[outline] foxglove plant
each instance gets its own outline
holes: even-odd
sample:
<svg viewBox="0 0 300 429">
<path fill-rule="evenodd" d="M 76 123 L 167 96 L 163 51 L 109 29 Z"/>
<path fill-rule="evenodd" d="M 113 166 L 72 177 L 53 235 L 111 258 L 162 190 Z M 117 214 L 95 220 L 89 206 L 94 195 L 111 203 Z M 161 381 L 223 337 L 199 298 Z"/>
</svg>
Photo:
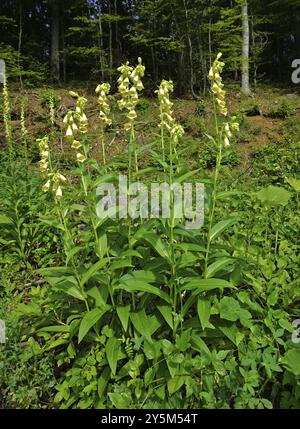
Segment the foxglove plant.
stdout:
<svg viewBox="0 0 300 429">
<path fill-rule="evenodd" d="M 80 141 L 80 137 L 84 137 L 87 133 L 87 128 L 88 122 L 87 117 L 85 113 L 85 109 L 87 101 L 87 99 L 83 97 L 78 95 L 76 92 L 70 91 L 71 96 L 76 99 L 76 106 L 75 111 L 69 111 L 66 115 L 63 122 L 67 127 L 66 133 L 66 137 L 72 142 L 71 147 L 77 151 L 76 158 L 79 163 L 83 163 L 87 158 L 87 150 L 86 146 Z M 81 148 L 83 148 L 84 154 L 82 154 Z"/>
<path fill-rule="evenodd" d="M 110 113 L 110 107 L 109 102 L 108 95 L 110 91 L 111 87 L 109 83 L 103 83 L 98 85 L 95 91 L 98 96 L 98 100 L 100 109 L 99 115 L 100 125 L 100 136 L 102 151 L 102 156 L 103 164 L 106 165 L 106 155 L 104 137 L 105 128 L 111 125 L 113 120 L 109 117 Z"/>
<path fill-rule="evenodd" d="M 145 71 L 145 67 L 142 63 L 142 60 L 139 56 L 138 61 L 138 65 L 133 69 L 127 62 L 119 67 L 118 70 L 121 74 L 118 80 L 118 91 L 122 97 L 118 102 L 118 106 L 120 110 L 128 110 L 126 115 L 127 121 L 124 125 L 124 129 L 130 133 L 128 149 L 129 162 L 128 167 L 128 172 L 129 184 L 131 180 L 132 151 L 134 153 L 135 167 L 135 171 L 138 172 L 138 165 L 137 154 L 135 146 L 136 142 L 134 126 L 134 123 L 137 117 L 136 108 L 138 101 L 138 92 L 142 91 L 144 87 L 141 79 L 144 75 Z"/>
<path fill-rule="evenodd" d="M 5 136 L 6 140 L 9 150 L 9 163 L 10 169 L 12 172 L 13 166 L 13 137 L 12 133 L 11 116 L 11 107 L 10 102 L 7 82 L 7 78 L 5 76 L 3 83 L 3 116 L 5 132 Z"/>
<path fill-rule="evenodd" d="M 217 148 L 216 166 L 214 171 L 213 184 L 213 188 L 209 210 L 208 221 L 208 230 L 207 245 L 205 257 L 204 272 L 204 277 L 206 278 L 212 239 L 212 231 L 217 199 L 218 185 L 218 179 L 222 161 L 224 147 L 230 146 L 230 140 L 233 135 L 233 131 L 239 131 L 239 124 L 235 121 L 236 117 L 228 118 L 228 109 L 226 103 L 226 93 L 224 89 L 224 85 L 222 79 L 221 74 L 225 65 L 224 63 L 220 61 L 223 54 L 219 53 L 216 58 L 209 72 L 208 78 L 209 78 L 211 86 L 211 91 L 213 95 L 215 127 L 215 141 Z M 220 120 L 220 116 L 227 119 Z"/>
</svg>

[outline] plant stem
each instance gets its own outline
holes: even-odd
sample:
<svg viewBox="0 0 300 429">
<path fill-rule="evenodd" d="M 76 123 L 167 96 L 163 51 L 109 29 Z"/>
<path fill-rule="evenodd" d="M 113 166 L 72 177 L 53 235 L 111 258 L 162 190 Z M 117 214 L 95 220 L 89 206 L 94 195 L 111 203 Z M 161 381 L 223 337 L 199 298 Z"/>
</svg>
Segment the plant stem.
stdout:
<svg viewBox="0 0 300 429">
<path fill-rule="evenodd" d="M 211 232 L 213 224 L 216 205 L 217 197 L 217 188 L 219 172 L 221 166 L 222 158 L 222 146 L 223 148 L 222 133 L 219 129 L 218 118 L 216 112 L 216 107 L 214 102 L 214 112 L 215 124 L 218 142 L 218 151 L 216 161 L 216 167 L 214 173 L 213 187 L 212 198 L 210 205 L 208 224 L 207 245 L 205 257 L 204 272 L 204 278 L 207 278 L 207 273 L 208 263 L 211 245 Z"/>
</svg>

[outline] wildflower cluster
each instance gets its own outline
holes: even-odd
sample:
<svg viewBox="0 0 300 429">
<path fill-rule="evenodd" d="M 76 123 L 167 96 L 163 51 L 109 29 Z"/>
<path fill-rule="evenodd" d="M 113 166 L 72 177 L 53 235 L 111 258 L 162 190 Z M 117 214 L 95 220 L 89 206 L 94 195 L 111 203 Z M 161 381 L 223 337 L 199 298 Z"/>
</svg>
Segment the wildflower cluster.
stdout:
<svg viewBox="0 0 300 429">
<path fill-rule="evenodd" d="M 222 115 L 227 116 L 228 112 L 226 105 L 225 98 L 226 93 L 223 89 L 224 85 L 222 82 L 222 78 L 220 74 L 222 73 L 223 68 L 225 64 L 223 62 L 219 61 L 222 55 L 223 54 L 219 53 L 210 70 L 208 77 L 211 82 L 211 91 L 215 94 L 216 100 L 219 110 Z"/>
<path fill-rule="evenodd" d="M 219 112 L 226 117 L 228 116 L 228 111 L 225 99 L 226 93 L 223 88 L 224 86 L 221 75 L 223 68 L 225 64 L 219 60 L 223 54 L 219 53 L 210 70 L 208 76 L 211 82 L 211 90 L 215 96 Z M 230 122 L 223 123 L 222 133 L 224 137 L 224 146 L 226 147 L 230 145 L 230 140 L 233 131 L 239 131 L 239 125 L 236 121 L 234 123 L 235 117 L 232 117 Z"/>
<path fill-rule="evenodd" d="M 138 57 L 138 65 L 134 69 L 129 65 L 129 61 L 119 67 L 118 70 L 121 74 L 118 80 L 119 85 L 118 90 L 122 98 L 118 102 L 118 106 L 120 110 L 127 109 L 128 111 L 127 116 L 128 122 L 124 126 L 125 130 L 128 131 L 132 129 L 133 123 L 137 116 L 135 109 L 138 102 L 138 92 L 143 90 L 144 87 L 141 79 L 144 75 L 145 71 L 145 68 L 142 64 L 142 59 Z"/>
<path fill-rule="evenodd" d="M 20 118 L 20 122 L 21 132 L 23 140 L 25 140 L 26 136 L 28 135 L 28 131 L 26 127 L 25 116 L 25 111 L 24 100 L 22 100 L 21 107 Z"/>
<path fill-rule="evenodd" d="M 51 170 L 51 164 L 49 148 L 49 138 L 50 137 L 46 136 L 40 139 L 37 139 L 39 146 L 41 160 L 39 162 L 39 167 L 42 174 L 48 178 L 47 182 L 43 186 L 42 188 L 44 192 L 48 192 L 51 188 L 52 190 L 58 198 L 62 197 L 62 189 L 61 184 L 67 180 L 62 174 L 58 173 L 53 173 Z"/>
<path fill-rule="evenodd" d="M 50 137 L 46 136 L 45 137 L 35 140 L 38 142 L 39 146 L 41 160 L 39 162 L 39 166 L 40 170 L 43 175 L 47 175 L 50 171 L 49 166 L 49 138 Z"/>
<path fill-rule="evenodd" d="M 7 82 L 6 78 L 5 77 L 3 84 L 3 118 L 5 126 L 5 134 L 6 140 L 10 143 L 12 140 L 11 116 L 10 104 Z"/>
<path fill-rule="evenodd" d="M 75 111 L 69 111 L 66 115 L 63 121 L 67 126 L 66 135 L 67 138 L 72 141 L 71 147 L 77 150 L 76 158 L 78 162 L 83 162 L 86 160 L 86 156 L 82 154 L 79 150 L 82 146 L 81 142 L 76 138 L 80 135 L 83 135 L 87 133 L 87 129 L 88 121 L 85 112 L 84 112 L 87 101 L 87 99 L 78 95 L 78 94 L 72 91 L 71 90 L 70 95 L 78 100 L 76 102 L 76 107 Z"/>
<path fill-rule="evenodd" d="M 158 94 L 158 98 L 160 103 L 160 116 L 161 122 L 159 126 L 161 128 L 165 128 L 169 132 L 175 143 L 177 143 L 178 139 L 183 136 L 184 130 L 182 126 L 176 123 L 175 119 L 173 117 L 173 112 L 172 110 L 173 104 L 170 100 L 170 94 L 174 89 L 173 82 L 171 81 L 162 80 L 159 89 L 155 92 Z"/>
<path fill-rule="evenodd" d="M 51 125 L 53 126 L 55 122 L 55 103 L 53 94 L 52 93 L 49 97 L 49 116 Z"/>
<path fill-rule="evenodd" d="M 100 109 L 99 117 L 102 123 L 107 126 L 111 125 L 112 121 L 109 117 L 110 112 L 110 108 L 109 101 L 107 95 L 109 94 L 111 87 L 109 83 L 103 83 L 99 85 L 98 85 L 95 91 L 97 93 Z"/>
<path fill-rule="evenodd" d="M 224 130 L 224 143 L 225 147 L 229 146 L 230 144 L 230 139 L 232 136 L 232 132 L 235 131 L 239 131 L 239 126 L 238 122 L 234 122 L 235 117 L 232 117 L 232 121 L 229 123 L 227 122 L 223 124 Z"/>
</svg>

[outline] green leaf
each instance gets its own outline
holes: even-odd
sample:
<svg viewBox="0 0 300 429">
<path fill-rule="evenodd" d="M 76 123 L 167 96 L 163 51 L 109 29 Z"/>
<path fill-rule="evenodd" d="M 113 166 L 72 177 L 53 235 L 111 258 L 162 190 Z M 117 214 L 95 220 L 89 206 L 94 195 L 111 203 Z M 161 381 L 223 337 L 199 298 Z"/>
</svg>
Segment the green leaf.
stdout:
<svg viewBox="0 0 300 429">
<path fill-rule="evenodd" d="M 221 221 L 212 227 L 211 231 L 210 232 L 209 240 L 211 241 L 218 237 L 218 236 L 228 228 L 230 227 L 239 221 L 239 218 L 232 218 L 225 220 Z"/>
<path fill-rule="evenodd" d="M 86 313 L 83 318 L 80 324 L 78 338 L 78 343 L 80 343 L 85 336 L 90 330 L 101 318 L 110 308 L 110 306 L 105 307 L 107 308 L 96 308 Z"/>
<path fill-rule="evenodd" d="M 113 262 L 109 267 L 110 271 L 114 271 L 116 270 L 125 268 L 129 267 L 133 267 L 131 258 L 127 258 L 126 260 L 125 258 Z"/>
<path fill-rule="evenodd" d="M 128 279 L 128 280 L 115 286 L 114 287 L 115 290 L 118 289 L 126 290 L 128 292 L 146 292 L 157 296 L 170 304 L 171 300 L 169 296 L 159 288 L 148 284 L 142 281 L 135 279 L 131 279 L 133 280 Z"/>
<path fill-rule="evenodd" d="M 104 300 L 102 294 L 101 296 L 100 288 L 96 286 L 93 286 L 93 287 L 86 291 L 86 294 L 94 299 L 95 303 L 95 306 L 102 308 L 105 307 L 106 303 Z"/>
<path fill-rule="evenodd" d="M 167 322 L 171 329 L 173 329 L 173 320 L 172 307 L 167 305 L 158 305 L 157 307 L 160 312 L 165 320 Z"/>
<path fill-rule="evenodd" d="M 168 380 L 167 385 L 168 391 L 170 395 L 172 395 L 178 391 L 184 384 L 187 378 L 187 376 L 185 375 L 173 375 L 175 376 Z"/>
<path fill-rule="evenodd" d="M 197 310 L 199 319 L 203 330 L 207 327 L 211 327 L 212 326 L 209 322 L 209 320 L 211 312 L 211 302 L 209 298 L 207 297 L 199 297 L 197 303 Z"/>
<path fill-rule="evenodd" d="M 84 250 L 84 247 L 82 246 L 77 246 L 73 248 L 68 252 L 67 251 L 66 257 L 67 255 L 66 260 L 66 264 L 68 264 L 71 259 L 78 253 L 82 250 Z"/>
<path fill-rule="evenodd" d="M 12 225 L 15 223 L 10 218 L 4 215 L 0 215 L 0 225 Z"/>
<path fill-rule="evenodd" d="M 262 204 L 268 207 L 271 207 L 279 205 L 283 205 L 283 206 L 287 205 L 291 197 L 291 193 L 285 189 L 284 188 L 270 185 L 256 193 L 257 198 L 259 199 Z"/>
<path fill-rule="evenodd" d="M 135 329 L 150 343 L 152 343 L 151 332 L 149 324 L 150 320 L 150 316 L 147 316 L 144 309 L 138 312 L 130 314 L 130 318 L 133 324 Z"/>
<path fill-rule="evenodd" d="M 47 351 L 51 350 L 62 345 L 67 344 L 69 343 L 69 339 L 63 338 L 58 338 L 58 339 L 49 343 L 49 345 L 43 350 Z"/>
<path fill-rule="evenodd" d="M 110 369 L 107 367 L 105 367 L 102 372 L 98 380 L 98 395 L 101 400 L 106 387 L 106 386 L 110 379 Z"/>
<path fill-rule="evenodd" d="M 139 270 L 135 270 L 121 277 L 120 282 L 125 283 L 134 279 L 145 282 L 146 283 L 150 283 L 154 282 L 159 281 L 159 276 L 153 272 L 151 271 Z"/>
<path fill-rule="evenodd" d="M 117 306 L 116 309 L 118 316 L 122 324 L 123 328 L 125 332 L 127 331 L 129 318 L 130 310 L 131 306 L 129 305 L 125 306 Z"/>
<path fill-rule="evenodd" d="M 79 287 L 75 278 L 73 277 L 69 277 L 58 282 L 57 281 L 53 282 L 54 279 L 59 280 L 60 279 L 53 278 L 49 277 L 51 278 L 48 278 L 49 283 L 57 290 L 73 297 L 80 300 L 84 301 L 86 300 L 86 296 L 82 290 Z"/>
<path fill-rule="evenodd" d="M 206 252 L 206 248 L 197 244 L 189 243 L 180 243 L 176 245 L 176 248 L 183 250 L 185 252 Z"/>
<path fill-rule="evenodd" d="M 132 399 L 129 394 L 130 393 L 124 392 L 126 393 L 109 393 L 108 395 L 113 405 L 116 409 L 128 409 L 131 403 L 132 403 Z"/>
<path fill-rule="evenodd" d="M 58 277 L 60 282 L 62 276 L 66 275 L 70 275 L 74 273 L 74 269 L 70 267 L 50 267 L 48 268 L 44 268 L 37 270 L 37 272 L 46 277 Z"/>
<path fill-rule="evenodd" d="M 180 290 L 184 291 L 185 290 L 195 290 L 199 292 L 203 292 L 212 290 L 217 289 L 223 290 L 225 288 L 233 288 L 233 285 L 227 281 L 223 279 L 214 279 L 216 278 L 203 279 L 195 277 L 196 278 L 188 278 L 186 279 L 186 283 L 180 287 Z"/>
<path fill-rule="evenodd" d="M 88 282 L 90 278 L 104 266 L 109 262 L 110 258 L 106 257 L 108 258 L 103 258 L 103 259 L 97 262 L 89 268 L 86 272 L 82 277 L 81 281 L 81 285 L 82 287 Z"/>
<path fill-rule="evenodd" d="M 192 344 L 193 348 L 203 354 L 211 360 L 211 353 L 207 346 L 203 340 L 200 336 L 194 334 L 192 337 Z"/>
<path fill-rule="evenodd" d="M 221 199 L 233 196 L 239 196 L 243 194 L 243 192 L 239 191 L 222 191 L 217 194 L 217 198 L 218 200 Z"/>
<path fill-rule="evenodd" d="M 117 364 L 119 353 L 121 349 L 121 345 L 120 341 L 116 338 L 112 337 L 108 339 L 108 340 L 105 347 L 106 355 L 108 362 L 109 365 L 113 376 L 115 376 L 117 367 Z"/>
<path fill-rule="evenodd" d="M 238 320 L 245 326 L 249 326 L 250 322 L 250 320 L 252 317 L 251 313 L 241 307 L 238 301 L 231 297 L 225 297 L 221 299 L 220 304 L 220 317 L 223 319 L 228 320 L 234 322 Z"/>
<path fill-rule="evenodd" d="M 238 336 L 241 332 L 237 325 L 233 323 L 230 323 L 224 320 L 219 320 L 221 321 L 218 321 L 217 327 L 231 342 L 237 346 L 239 345 Z"/>
<path fill-rule="evenodd" d="M 160 256 L 164 259 L 171 265 L 172 263 L 170 252 L 168 247 L 166 243 L 163 242 L 160 238 L 160 237 L 155 234 L 151 233 L 148 233 L 143 236 L 143 240 L 147 241 Z"/>
<path fill-rule="evenodd" d="M 285 179 L 290 186 L 297 192 L 300 192 L 300 180 L 298 179 L 285 177 Z"/>
<path fill-rule="evenodd" d="M 288 350 L 282 359 L 282 362 L 285 367 L 296 376 L 300 376 L 300 349 L 290 349 L 292 350 Z"/>
<path fill-rule="evenodd" d="M 232 258 L 225 257 L 227 258 L 221 258 L 214 262 L 210 265 L 208 267 L 206 273 L 207 278 L 213 277 L 214 275 L 226 267 L 235 263 L 235 260 Z"/>
<path fill-rule="evenodd" d="M 37 333 L 46 332 L 62 332 L 67 333 L 70 331 L 70 327 L 67 325 L 54 325 L 52 326 L 48 326 L 41 328 L 36 331 Z"/>
</svg>

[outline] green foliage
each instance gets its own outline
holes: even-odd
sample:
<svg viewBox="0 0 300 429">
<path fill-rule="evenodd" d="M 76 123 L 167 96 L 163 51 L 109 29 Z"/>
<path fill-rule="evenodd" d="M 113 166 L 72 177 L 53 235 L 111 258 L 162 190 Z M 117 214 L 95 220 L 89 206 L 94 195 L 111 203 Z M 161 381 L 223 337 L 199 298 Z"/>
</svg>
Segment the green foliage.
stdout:
<svg viewBox="0 0 300 429">
<path fill-rule="evenodd" d="M 41 191 L 46 179 L 37 173 L 35 148 L 30 147 L 31 165 L 24 164 L 22 152 L 13 141 L 12 165 L 1 157 L 2 181 L 0 215 L 1 274 L 0 281 L 1 306 L 0 317 L 8 323 L 8 341 L 0 346 L 1 401 L 8 407 L 108 408 L 295 408 L 299 408 L 299 348 L 290 340 L 294 330 L 292 323 L 297 317 L 300 294 L 299 280 L 298 205 L 298 176 L 294 147 L 286 144 L 265 146 L 255 155 L 253 177 L 248 181 L 249 192 L 228 174 L 238 159 L 236 145 L 224 146 L 224 121 L 216 116 L 215 134 L 207 135 L 207 127 L 199 139 L 180 137 L 176 140 L 164 128 L 159 141 L 137 145 L 136 128 L 129 129 L 127 159 L 122 145 L 122 162 L 112 157 L 103 165 L 91 157 L 92 136 L 88 133 L 77 134 L 87 160 L 75 166 L 75 160 L 63 172 L 69 179 L 63 183 L 63 195 Z M 205 185 L 205 204 L 206 222 L 202 229 L 188 230 L 176 217 L 142 220 L 99 218 L 95 210 L 98 200 L 95 190 L 100 183 L 117 183 L 119 172 L 127 171 L 132 181 L 139 178 L 162 180 L 168 178 L 170 182 L 203 181 Z M 56 173 L 62 168 L 57 146 L 50 140 L 51 166 Z M 270 174 L 275 169 L 277 176 Z"/>
<path fill-rule="evenodd" d="M 140 98 L 137 105 L 137 110 L 142 113 L 146 113 L 149 108 L 150 102 L 149 104 L 149 100 L 145 98 Z"/>
<path fill-rule="evenodd" d="M 0 297 L 1 301 L 0 318 L 6 321 L 6 335 L 7 339 L 5 344 L 0 344 L 0 387 L 1 391 L 0 400 L 1 407 L 8 408 L 45 408 L 51 405 L 53 398 L 53 391 L 55 384 L 55 379 L 53 369 L 53 363 L 51 353 L 43 356 L 41 346 L 32 338 L 26 342 L 22 338 L 21 334 L 23 327 L 14 316 L 11 308 L 15 305 L 14 301 L 3 293 L 0 287 Z M 8 309 L 10 313 L 9 319 L 7 316 Z"/>
<path fill-rule="evenodd" d="M 285 119 L 289 117 L 294 113 L 294 109 L 293 108 L 287 100 L 283 100 L 279 106 L 275 108 L 272 109 L 268 114 L 268 116 L 275 119 L 277 118 L 281 119 Z"/>
<path fill-rule="evenodd" d="M 254 167 L 253 176 L 257 177 L 257 181 L 261 184 L 269 183 L 276 184 L 283 184 L 285 176 L 296 175 L 300 173 L 299 162 L 300 144 L 286 141 L 278 141 L 278 142 L 269 144 L 261 147 L 254 152 Z"/>
</svg>

